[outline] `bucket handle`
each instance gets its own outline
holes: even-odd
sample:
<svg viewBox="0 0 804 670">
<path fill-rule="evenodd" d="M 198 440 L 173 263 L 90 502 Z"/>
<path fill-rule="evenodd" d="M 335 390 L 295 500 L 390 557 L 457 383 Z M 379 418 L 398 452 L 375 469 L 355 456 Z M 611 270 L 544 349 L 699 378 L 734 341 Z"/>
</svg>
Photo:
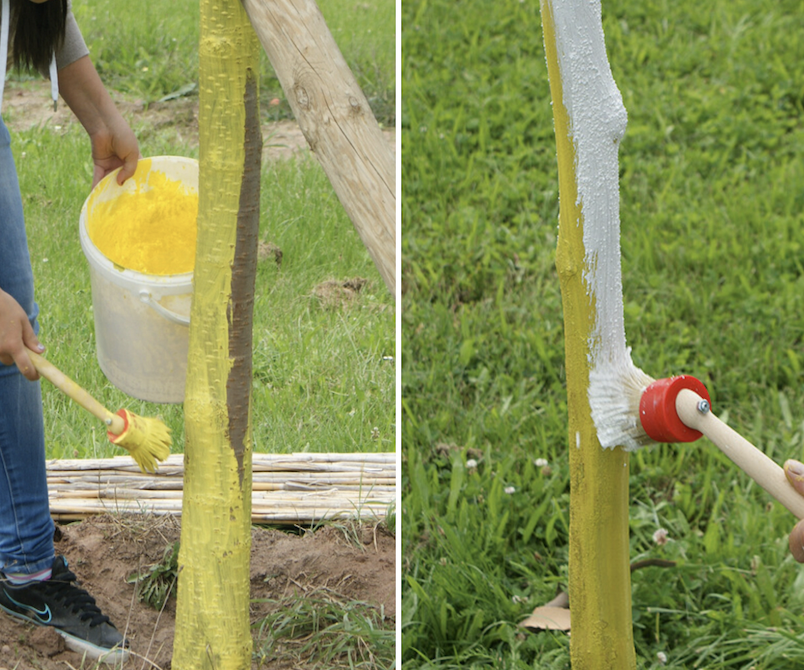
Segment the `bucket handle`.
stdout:
<svg viewBox="0 0 804 670">
<path fill-rule="evenodd" d="M 154 300 L 150 292 L 145 289 L 141 289 L 139 292 L 140 301 L 154 309 L 155 311 L 168 320 L 179 325 L 189 326 L 190 322 L 190 318 L 181 315 L 171 311 L 162 306 L 160 303 Z"/>
</svg>

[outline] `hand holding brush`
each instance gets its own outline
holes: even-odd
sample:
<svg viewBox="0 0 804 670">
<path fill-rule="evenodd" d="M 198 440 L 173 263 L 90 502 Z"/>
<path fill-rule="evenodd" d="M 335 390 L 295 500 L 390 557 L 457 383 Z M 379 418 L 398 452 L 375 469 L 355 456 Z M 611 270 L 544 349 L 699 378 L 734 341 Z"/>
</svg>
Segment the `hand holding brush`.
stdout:
<svg viewBox="0 0 804 670">
<path fill-rule="evenodd" d="M 27 354 L 38 372 L 72 400 L 104 422 L 107 427 L 107 435 L 112 443 L 128 450 L 143 472 L 156 472 L 158 461 L 164 461 L 169 455 L 172 441 L 169 428 L 159 419 L 141 417 L 122 408 L 116 413 L 112 413 L 75 382 L 60 371 L 57 367 L 35 352 L 27 348 Z"/>
<path fill-rule="evenodd" d="M 804 464 L 796 460 L 788 459 L 784 464 L 784 471 L 787 478 L 793 488 L 804 498 Z M 804 521 L 800 521 L 791 532 L 789 536 L 789 546 L 791 553 L 796 561 L 800 563 L 804 563 Z"/>
</svg>

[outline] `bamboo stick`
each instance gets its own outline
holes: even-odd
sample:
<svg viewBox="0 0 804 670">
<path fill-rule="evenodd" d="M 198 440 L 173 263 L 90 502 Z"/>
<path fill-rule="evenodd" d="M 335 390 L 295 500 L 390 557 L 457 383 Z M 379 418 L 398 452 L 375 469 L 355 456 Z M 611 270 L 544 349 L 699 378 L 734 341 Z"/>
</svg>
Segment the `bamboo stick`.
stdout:
<svg viewBox="0 0 804 670">
<path fill-rule="evenodd" d="M 113 487 L 98 489 L 93 489 L 82 487 L 71 487 L 67 488 L 55 488 L 51 490 L 49 495 L 50 499 L 67 499 L 73 497 L 84 497 L 103 498 L 114 497 L 122 499 L 128 498 L 142 500 L 149 500 L 163 498 L 171 498 L 182 499 L 183 490 L 129 489 L 118 487 Z M 253 499 L 270 495 L 290 495 L 294 493 L 320 496 L 338 494 L 349 500 L 362 498 L 375 497 L 386 499 L 394 496 L 394 489 L 390 487 L 371 487 L 362 490 L 358 487 L 334 487 L 317 489 L 293 487 L 278 489 L 262 489 L 253 491 Z"/>
<path fill-rule="evenodd" d="M 382 518 L 395 498 L 395 453 L 374 454 L 253 454 L 252 523 L 305 524 L 333 518 Z M 144 513 L 180 516 L 183 497 L 183 454 L 172 454 L 156 474 L 143 474 L 124 457 L 79 460 L 73 459 L 49 461 L 47 467 L 52 517 L 57 520 L 70 521 L 101 513 Z"/>
<path fill-rule="evenodd" d="M 302 469 L 308 465 L 321 469 L 326 469 L 332 465 L 344 467 L 353 467 L 353 462 L 363 467 L 374 467 L 383 466 L 395 469 L 395 453 L 384 452 L 382 453 L 357 454 L 347 453 L 324 453 L 308 454 L 304 453 L 284 454 L 253 454 L 253 468 L 255 472 L 261 469 L 271 470 L 288 467 Z M 48 461 L 48 468 L 54 470 L 73 470 L 118 469 L 124 471 L 139 472 L 139 468 L 132 464 L 126 455 L 103 459 L 61 459 Z M 160 473 L 165 469 L 183 467 L 183 454 L 171 454 L 160 466 Z"/>
<path fill-rule="evenodd" d="M 339 500 L 293 501 L 269 500 L 254 500 L 252 514 L 256 516 L 277 515 L 285 517 L 295 515 L 294 522 L 302 524 L 314 523 L 333 514 L 347 516 L 357 519 L 372 517 L 384 518 L 388 504 L 375 501 L 365 501 L 359 502 L 343 499 Z M 149 500 L 119 499 L 111 498 L 80 498 L 58 499 L 52 501 L 51 513 L 55 516 L 68 513 L 78 514 L 84 516 L 107 512 L 123 514 L 137 514 L 168 513 L 174 516 L 182 515 L 182 498 Z"/>
<path fill-rule="evenodd" d="M 252 485 L 256 488 L 263 487 L 267 489 L 286 487 L 290 485 L 317 488 L 324 486 L 353 486 L 357 487 L 380 486 L 393 486 L 395 482 L 394 478 L 388 477 L 381 478 L 361 476 L 356 472 L 353 476 L 338 478 L 328 476 L 312 477 L 303 477 L 293 476 L 281 478 L 261 479 L 254 479 Z M 48 481 L 52 486 L 69 487 L 104 486 L 124 486 L 143 489 L 166 489 L 182 487 L 182 477 L 173 477 L 167 480 L 157 479 L 132 479 L 125 477 L 60 477 L 48 477 Z"/>
</svg>

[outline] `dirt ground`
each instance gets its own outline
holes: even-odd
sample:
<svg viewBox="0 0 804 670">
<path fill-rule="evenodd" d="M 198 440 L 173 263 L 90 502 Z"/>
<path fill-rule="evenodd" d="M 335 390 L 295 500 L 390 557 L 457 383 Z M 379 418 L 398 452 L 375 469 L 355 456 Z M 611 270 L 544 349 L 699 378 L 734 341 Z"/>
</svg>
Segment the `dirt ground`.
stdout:
<svg viewBox="0 0 804 670">
<path fill-rule="evenodd" d="M 53 111 L 49 82 L 39 80 L 23 82 L 8 81 L 5 89 L 3 119 L 12 131 L 26 130 L 36 126 L 47 125 L 59 131 L 71 124 L 79 123 L 62 99 L 60 100 L 57 111 Z M 136 133 L 140 124 L 146 124 L 155 131 L 174 131 L 178 141 L 198 146 L 198 96 L 194 95 L 146 105 L 140 100 L 109 91 L 116 105 Z M 265 123 L 262 128 L 264 158 L 268 160 L 284 159 L 310 149 L 297 123 L 293 120 L 281 120 L 277 122 Z M 395 130 L 384 129 L 383 137 L 395 153 Z"/>
<path fill-rule="evenodd" d="M 65 556 L 83 587 L 93 595 L 102 610 L 121 631 L 125 630 L 134 653 L 124 667 L 128 669 L 147 668 L 170 669 L 174 636 L 175 598 L 170 598 L 162 613 L 135 599 L 135 586 L 126 581 L 130 575 L 160 561 L 166 548 L 179 539 L 180 525 L 174 517 L 133 516 L 93 516 L 82 522 L 57 527 L 56 552 Z M 278 530 L 254 528 L 252 535 L 251 574 L 251 599 L 275 601 L 251 603 L 251 623 L 262 621 L 279 600 L 294 592 L 306 594 L 317 589 L 325 589 L 346 599 L 366 603 L 384 613 L 383 626 L 393 630 L 395 617 L 395 539 L 381 526 L 364 526 L 352 534 L 333 526 L 299 535 Z M 66 649 L 62 638 L 51 629 L 32 627 L 0 612 L 0 670 L 57 670 L 93 668 L 95 664 L 83 663 L 81 656 Z M 303 669 L 306 665 L 281 659 L 269 659 L 261 666 L 256 660 L 251 667 L 278 670 Z"/>
</svg>

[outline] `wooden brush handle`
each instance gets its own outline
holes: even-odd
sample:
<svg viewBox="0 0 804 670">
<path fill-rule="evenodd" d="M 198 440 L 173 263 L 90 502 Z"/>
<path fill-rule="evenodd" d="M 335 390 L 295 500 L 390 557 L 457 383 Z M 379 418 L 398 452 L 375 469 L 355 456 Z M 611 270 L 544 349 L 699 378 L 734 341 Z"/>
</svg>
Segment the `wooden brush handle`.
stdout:
<svg viewBox="0 0 804 670">
<path fill-rule="evenodd" d="M 95 399 L 85 390 L 62 372 L 53 364 L 38 354 L 28 349 L 27 352 L 32 362 L 41 376 L 45 378 L 71 399 L 102 421 L 112 433 L 119 434 L 125 430 L 125 422 L 122 418 L 108 410 Z"/>
<path fill-rule="evenodd" d="M 680 419 L 689 427 L 698 430 L 707 437 L 741 469 L 765 490 L 799 519 L 804 519 L 804 496 L 800 495 L 789 482 L 782 468 L 756 447 L 716 417 L 711 411 L 699 412 L 698 405 L 703 399 L 696 393 L 688 389 L 682 389 L 676 399 L 676 410 Z"/>
</svg>

